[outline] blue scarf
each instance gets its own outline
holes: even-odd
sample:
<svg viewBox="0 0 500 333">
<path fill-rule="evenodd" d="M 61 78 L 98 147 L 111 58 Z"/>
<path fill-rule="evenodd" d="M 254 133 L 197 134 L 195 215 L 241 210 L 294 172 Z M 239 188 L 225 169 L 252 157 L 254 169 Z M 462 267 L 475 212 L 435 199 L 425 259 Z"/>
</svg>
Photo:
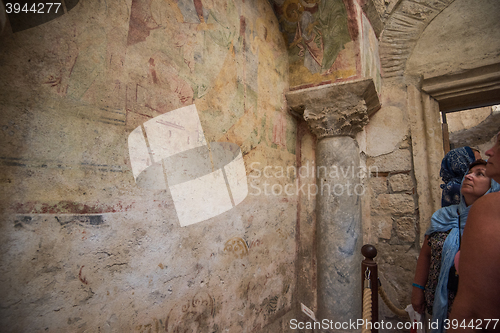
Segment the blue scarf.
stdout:
<svg viewBox="0 0 500 333">
<path fill-rule="evenodd" d="M 474 154 L 470 147 L 467 146 L 463 147 L 457 148 L 448 152 L 443 159 L 441 164 L 440 175 L 444 183 L 439 186 L 443 189 L 442 193 L 441 206 L 444 207 L 454 204 L 459 204 L 460 200 L 460 193 L 461 181 L 468 170 L 469 164 L 476 160 Z"/>
<path fill-rule="evenodd" d="M 431 333 L 440 333 L 444 332 L 443 322 L 447 318 L 448 312 L 448 287 L 449 269 L 453 266 L 455 256 L 459 249 L 459 231 L 462 235 L 465 226 L 470 207 L 466 205 L 462 195 L 459 204 L 445 207 L 438 210 L 432 215 L 430 228 L 424 234 L 429 235 L 435 232 L 443 232 L 451 230 L 443 244 L 441 262 L 441 266 L 437 285 L 434 297 L 433 310 L 433 322 L 438 321 L 438 329 L 433 329 Z M 496 181 L 492 180 L 490 189 L 485 194 L 500 191 L 500 185 Z M 460 231 L 458 227 L 459 221 L 460 216 Z"/>
</svg>

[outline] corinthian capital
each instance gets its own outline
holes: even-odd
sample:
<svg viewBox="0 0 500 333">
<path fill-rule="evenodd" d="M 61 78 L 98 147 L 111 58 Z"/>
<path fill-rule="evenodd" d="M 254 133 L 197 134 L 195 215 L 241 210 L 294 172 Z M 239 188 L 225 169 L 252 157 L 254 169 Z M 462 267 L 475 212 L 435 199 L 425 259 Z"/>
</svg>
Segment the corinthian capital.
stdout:
<svg viewBox="0 0 500 333">
<path fill-rule="evenodd" d="M 312 108 L 307 108 L 304 110 L 303 117 L 306 121 L 311 131 L 319 138 L 335 136 L 350 136 L 352 137 L 357 133 L 362 130 L 364 126 L 368 123 L 367 107 L 365 101 L 361 99 L 357 105 L 344 107 L 340 108 L 336 106 L 328 107 L 324 107 L 319 110 L 316 110 Z"/>
<path fill-rule="evenodd" d="M 310 129 L 318 138 L 337 136 L 349 136 L 354 137 L 368 123 L 369 117 L 380 108 L 377 92 L 371 79 L 360 80 L 342 83 L 332 84 L 292 91 L 286 94 L 289 111 L 296 116 L 302 118 L 307 122 Z"/>
</svg>

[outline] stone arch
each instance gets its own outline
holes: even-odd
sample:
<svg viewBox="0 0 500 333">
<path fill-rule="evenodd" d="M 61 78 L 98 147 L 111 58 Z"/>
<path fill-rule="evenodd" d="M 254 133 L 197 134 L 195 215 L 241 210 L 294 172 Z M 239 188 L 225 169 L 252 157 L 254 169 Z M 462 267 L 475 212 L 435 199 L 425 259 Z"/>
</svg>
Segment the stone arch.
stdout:
<svg viewBox="0 0 500 333">
<path fill-rule="evenodd" d="M 383 78 L 389 78 L 403 75 L 406 67 L 406 63 L 414 48 L 421 34 L 430 22 L 455 0 L 423 0 L 419 1 L 407 0 L 402 0 L 393 11 L 385 23 L 385 25 L 380 37 L 380 58 Z"/>
</svg>

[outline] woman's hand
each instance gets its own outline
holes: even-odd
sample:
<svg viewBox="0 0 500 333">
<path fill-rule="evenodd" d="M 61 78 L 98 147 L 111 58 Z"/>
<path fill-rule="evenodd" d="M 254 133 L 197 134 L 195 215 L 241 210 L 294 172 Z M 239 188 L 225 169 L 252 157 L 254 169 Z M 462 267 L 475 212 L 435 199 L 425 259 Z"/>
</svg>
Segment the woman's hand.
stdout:
<svg viewBox="0 0 500 333">
<path fill-rule="evenodd" d="M 411 303 L 415 311 L 421 314 L 423 314 L 425 308 L 424 295 L 424 290 L 414 286 L 412 292 Z"/>
</svg>

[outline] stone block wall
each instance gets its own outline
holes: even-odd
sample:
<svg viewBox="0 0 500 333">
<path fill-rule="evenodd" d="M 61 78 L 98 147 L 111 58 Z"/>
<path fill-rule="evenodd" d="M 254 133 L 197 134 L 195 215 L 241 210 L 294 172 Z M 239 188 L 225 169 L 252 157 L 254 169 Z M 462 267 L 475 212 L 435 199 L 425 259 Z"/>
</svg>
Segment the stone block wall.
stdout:
<svg viewBox="0 0 500 333">
<path fill-rule="evenodd" d="M 411 289 L 417 257 L 419 252 L 418 241 L 418 213 L 414 182 L 411 165 L 403 161 L 411 161 L 411 151 L 407 148 L 403 148 L 382 157 L 370 158 L 369 164 L 376 165 L 386 159 L 399 160 L 403 163 L 393 165 L 389 168 L 378 169 L 378 175 L 372 174 L 369 183 L 371 198 L 371 216 L 372 240 L 378 251 L 376 259 L 380 278 L 384 289 L 393 303 L 400 308 L 404 308 L 410 303 Z M 403 320 L 393 314 L 379 297 L 379 320 L 392 321 L 396 322 Z M 401 155 L 406 158 L 400 159 Z"/>
<path fill-rule="evenodd" d="M 408 113 L 406 103 L 406 89 L 400 82 L 385 81 L 383 86 L 382 101 L 382 108 L 371 118 L 366 130 L 366 162 L 369 173 L 365 181 L 367 188 L 367 197 L 363 216 L 364 243 L 372 244 L 377 248 L 378 254 L 375 259 L 378 264 L 378 273 L 383 287 L 392 302 L 398 307 L 403 309 L 410 303 L 411 289 L 417 257 L 420 249 L 419 236 L 419 216 L 413 155 Z M 379 320 L 390 321 L 394 323 L 404 320 L 399 318 L 384 304 L 383 300 L 379 297 Z"/>
</svg>

